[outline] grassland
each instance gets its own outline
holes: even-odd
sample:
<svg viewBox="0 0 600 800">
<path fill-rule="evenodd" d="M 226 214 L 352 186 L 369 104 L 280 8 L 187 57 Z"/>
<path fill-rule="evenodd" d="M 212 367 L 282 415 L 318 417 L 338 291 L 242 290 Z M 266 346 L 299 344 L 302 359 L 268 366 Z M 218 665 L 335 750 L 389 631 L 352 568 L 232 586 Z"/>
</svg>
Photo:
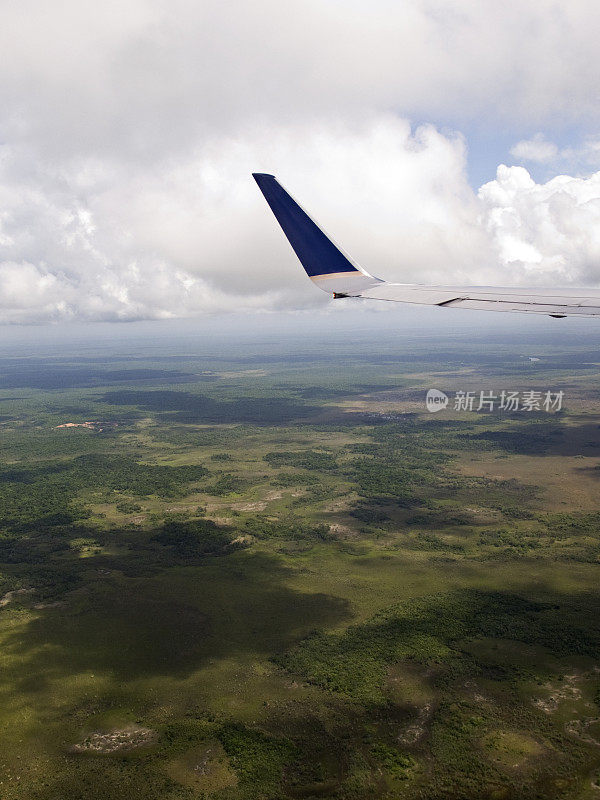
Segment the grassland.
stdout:
<svg viewBox="0 0 600 800">
<path fill-rule="evenodd" d="M 443 349 L 425 340 L 397 353 L 332 343 L 327 354 L 261 350 L 200 355 L 174 354 L 133 359 L 75 354 L 54 359 L 8 358 L 0 359 L 0 799 L 65 800 L 304 798 L 457 798 L 590 800 L 600 795 L 600 412 L 598 401 L 600 360 L 587 342 L 535 348 L 536 363 L 522 357 L 522 345 L 451 343 Z M 431 385 L 444 390 L 565 389 L 565 409 L 558 414 L 425 412 L 423 395 Z"/>
</svg>

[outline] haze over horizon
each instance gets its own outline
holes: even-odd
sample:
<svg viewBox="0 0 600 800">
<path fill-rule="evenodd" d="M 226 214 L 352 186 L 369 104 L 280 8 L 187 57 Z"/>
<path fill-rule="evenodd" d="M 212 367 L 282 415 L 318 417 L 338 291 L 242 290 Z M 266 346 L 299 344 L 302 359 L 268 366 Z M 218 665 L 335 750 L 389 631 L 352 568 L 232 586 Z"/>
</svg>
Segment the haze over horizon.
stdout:
<svg viewBox="0 0 600 800">
<path fill-rule="evenodd" d="M 526 0 L 514 8 L 486 2 L 376 1 L 230 4 L 151 0 L 96 5 L 68 0 L 56 8 L 33 1 L 5 8 L 0 39 L 6 63 L 0 77 L 0 325 L 194 318 L 232 311 L 247 313 L 328 309 L 329 302 L 305 277 L 250 177 L 252 170 L 273 172 L 361 264 L 386 280 L 495 285 L 594 286 L 600 282 L 600 148 L 596 35 L 600 8 L 589 0 L 562 5 L 550 0 Z"/>
</svg>

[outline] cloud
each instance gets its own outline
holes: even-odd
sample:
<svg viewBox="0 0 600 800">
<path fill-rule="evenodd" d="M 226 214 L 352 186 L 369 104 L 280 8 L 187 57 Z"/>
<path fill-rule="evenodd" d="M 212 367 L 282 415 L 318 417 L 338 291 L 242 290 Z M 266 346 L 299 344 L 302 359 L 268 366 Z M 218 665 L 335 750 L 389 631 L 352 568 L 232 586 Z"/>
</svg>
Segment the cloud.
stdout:
<svg viewBox="0 0 600 800">
<path fill-rule="evenodd" d="M 535 163 L 544 165 L 556 171 L 575 172 L 589 172 L 597 170 L 600 166 L 600 139 L 595 135 L 587 135 L 579 143 L 560 148 L 553 142 L 547 140 L 543 133 L 537 133 L 530 139 L 520 141 L 511 148 L 510 154 L 522 163 Z"/>
<path fill-rule="evenodd" d="M 186 150 L 210 132 L 237 133 L 252 120 L 279 125 L 326 118 L 355 121 L 362 116 L 393 110 L 412 118 L 441 120 L 454 127 L 487 119 L 489 125 L 597 124 L 600 118 L 597 89 L 600 78 L 596 31 L 600 25 L 600 6 L 592 0 L 560 3 L 555 0 L 522 0 L 517 4 L 502 4 L 492 0 L 410 0 L 400 3 L 389 0 L 289 0 L 256 0 L 252 3 L 178 0 L 131 0 L 126 3 L 68 0 L 53 4 L 24 0 L 4 7 L 0 39 L 4 67 L 0 74 L 0 104 L 5 140 L 16 136 L 34 142 L 53 158 L 80 153 L 147 161 Z"/>
<path fill-rule="evenodd" d="M 131 319 L 194 315 L 214 311 L 284 307 L 294 309 L 328 301 L 306 279 L 250 175 L 251 171 L 273 169 L 359 259 L 364 258 L 374 270 L 395 273 L 405 280 L 418 273 L 440 278 L 451 263 L 460 269 L 463 246 L 476 248 L 478 231 L 469 221 L 475 200 L 465 178 L 465 145 L 459 136 L 446 137 L 429 125 L 412 131 L 408 122 L 387 114 L 353 128 L 341 124 L 283 128 L 261 127 L 239 138 L 211 138 L 180 159 L 169 159 L 149 170 L 138 164 L 115 167 L 95 159 L 75 158 L 61 167 L 35 165 L 28 147 L 0 149 L 0 238 L 3 256 L 0 265 L 0 319 L 11 322 L 65 319 Z"/>
<path fill-rule="evenodd" d="M 545 163 L 555 161 L 559 153 L 559 148 L 553 142 L 547 141 L 542 133 L 538 133 L 529 140 L 521 140 L 511 148 L 510 153 L 520 161 Z"/>
<path fill-rule="evenodd" d="M 524 168 L 500 166 L 496 179 L 474 193 L 466 179 L 466 146 L 460 135 L 445 135 L 429 124 L 413 130 L 406 120 L 387 114 L 351 127 L 342 123 L 300 128 L 257 127 L 243 138 L 211 138 L 180 159 L 168 159 L 151 170 L 133 163 L 119 168 L 116 180 L 108 163 L 76 158 L 61 167 L 33 165 L 28 147 L 0 149 L 0 238 L 3 256 L 0 262 L 0 321 L 115 320 L 180 317 L 232 310 L 299 309 L 327 303 L 327 295 L 316 290 L 304 275 L 250 175 L 251 170 L 274 170 L 284 183 L 349 252 L 375 274 L 392 281 L 436 283 L 541 285 L 597 283 L 600 271 L 600 172 L 586 178 L 559 177 L 538 185 Z"/>
<path fill-rule="evenodd" d="M 406 0 L 348 0 L 235 3 L 150 0 L 45 3 L 23 0 L 4 8 L 0 37 L 4 67 L 0 74 L 0 321 L 13 323 L 69 319 L 120 320 L 189 316 L 231 309 L 296 309 L 328 302 L 305 278 L 248 174 L 257 170 L 274 171 L 359 262 L 389 280 L 460 283 L 589 279 L 595 281 L 595 212 L 596 178 L 537 185 L 523 172 L 502 171 L 476 195 L 466 181 L 466 140 L 456 131 L 477 124 L 529 131 L 566 123 L 590 128 L 600 122 L 596 91 L 600 76 L 595 33 L 600 21 L 600 5 L 587 0 L 562 5 L 554 0 L 524 0 L 515 7 L 490 0 Z M 576 157 L 540 136 L 518 142 L 515 157 L 550 164 L 555 149 L 566 165 Z M 598 142 L 588 139 L 588 163 L 600 166 Z M 437 119 L 437 126 L 411 124 L 410 119 Z"/>
<path fill-rule="evenodd" d="M 482 208 L 480 221 L 490 239 L 499 267 L 497 273 L 503 273 L 505 285 L 588 286 L 597 285 L 600 280 L 600 171 L 587 178 L 575 178 L 564 175 L 558 176 L 542 184 L 535 183 L 525 168 L 500 165 L 496 179 L 482 186 L 478 194 Z"/>
</svg>

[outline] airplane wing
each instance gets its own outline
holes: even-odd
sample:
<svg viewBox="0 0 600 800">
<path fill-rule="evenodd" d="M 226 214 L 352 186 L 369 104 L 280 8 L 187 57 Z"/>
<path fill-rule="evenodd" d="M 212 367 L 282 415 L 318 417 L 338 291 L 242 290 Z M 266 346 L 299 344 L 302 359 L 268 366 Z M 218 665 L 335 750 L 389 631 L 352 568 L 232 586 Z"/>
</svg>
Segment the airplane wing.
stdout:
<svg viewBox="0 0 600 800">
<path fill-rule="evenodd" d="M 464 287 L 390 283 L 373 276 L 351 259 L 312 219 L 281 185 L 273 175 L 255 172 L 253 176 L 288 240 L 308 275 L 315 284 L 335 298 L 352 297 L 455 308 L 497 311 L 514 311 L 547 314 L 554 317 L 563 317 L 568 315 L 587 316 L 600 316 L 600 289 L 536 289 L 491 287 Z"/>
</svg>

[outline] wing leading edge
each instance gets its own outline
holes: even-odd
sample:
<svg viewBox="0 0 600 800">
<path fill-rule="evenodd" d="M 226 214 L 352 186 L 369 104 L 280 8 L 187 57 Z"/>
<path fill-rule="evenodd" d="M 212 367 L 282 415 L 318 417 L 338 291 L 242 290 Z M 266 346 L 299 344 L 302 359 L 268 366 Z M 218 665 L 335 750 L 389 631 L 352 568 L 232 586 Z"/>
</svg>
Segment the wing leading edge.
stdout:
<svg viewBox="0 0 600 800">
<path fill-rule="evenodd" d="M 389 283 L 371 275 L 350 258 L 314 221 L 281 185 L 273 175 L 256 172 L 253 176 L 289 242 L 311 280 L 320 288 L 336 297 L 352 297 L 437 306 L 448 308 L 462 308 L 503 312 L 524 312 L 546 314 L 557 317 L 570 315 L 583 316 L 600 316 L 600 289 L 536 289 L 493 287 L 463 287 Z"/>
</svg>

